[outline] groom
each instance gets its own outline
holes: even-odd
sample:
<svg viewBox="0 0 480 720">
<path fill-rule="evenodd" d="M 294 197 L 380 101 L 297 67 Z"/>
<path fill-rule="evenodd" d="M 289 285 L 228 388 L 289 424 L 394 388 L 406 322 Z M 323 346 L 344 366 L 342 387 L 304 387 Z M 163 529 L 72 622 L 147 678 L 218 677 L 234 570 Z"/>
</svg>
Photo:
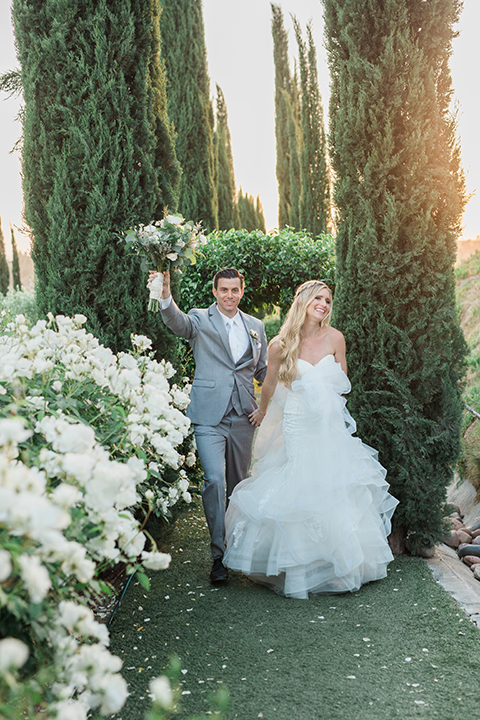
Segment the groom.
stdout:
<svg viewBox="0 0 480 720">
<path fill-rule="evenodd" d="M 165 272 L 160 308 L 163 321 L 174 333 L 187 339 L 192 346 L 196 367 L 187 414 L 193 423 L 198 453 L 204 472 L 202 495 L 204 509 L 210 533 L 213 564 L 210 576 L 211 583 L 222 583 L 228 581 L 228 572 L 222 563 L 225 537 L 225 484 L 228 499 L 237 484 L 248 475 L 255 427 L 251 424 L 248 417 L 257 407 L 254 394 L 253 377 L 262 383 L 266 373 L 267 342 L 263 322 L 240 311 L 238 305 L 244 293 L 244 278 L 236 269 L 226 268 L 217 272 L 213 280 L 213 292 L 216 302 L 206 309 L 191 309 L 187 315 L 181 311 L 171 297 L 169 272 Z"/>
</svg>

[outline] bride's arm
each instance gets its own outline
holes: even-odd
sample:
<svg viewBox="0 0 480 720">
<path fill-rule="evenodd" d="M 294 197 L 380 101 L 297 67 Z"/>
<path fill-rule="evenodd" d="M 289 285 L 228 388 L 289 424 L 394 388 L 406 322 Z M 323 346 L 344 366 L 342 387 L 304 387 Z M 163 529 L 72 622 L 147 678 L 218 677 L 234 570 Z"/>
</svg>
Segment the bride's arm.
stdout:
<svg viewBox="0 0 480 720">
<path fill-rule="evenodd" d="M 259 408 L 249 415 L 249 419 L 252 425 L 258 427 L 264 418 L 270 401 L 277 385 L 278 379 L 278 374 L 280 367 L 280 346 L 277 342 L 273 342 L 269 347 L 268 352 L 267 371 L 265 379 L 262 386 L 261 396 Z"/>
<path fill-rule="evenodd" d="M 334 331 L 333 343 L 334 347 L 334 353 L 335 361 L 341 365 L 343 371 L 347 375 L 346 347 L 344 337 L 342 333 L 336 329 L 332 328 Z"/>
</svg>

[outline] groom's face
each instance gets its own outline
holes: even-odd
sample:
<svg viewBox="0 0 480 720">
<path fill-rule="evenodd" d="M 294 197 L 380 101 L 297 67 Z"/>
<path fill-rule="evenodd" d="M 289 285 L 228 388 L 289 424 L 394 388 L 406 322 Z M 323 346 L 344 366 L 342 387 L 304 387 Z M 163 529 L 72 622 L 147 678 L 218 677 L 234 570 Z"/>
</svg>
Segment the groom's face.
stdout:
<svg viewBox="0 0 480 720">
<path fill-rule="evenodd" d="M 241 285 L 241 280 L 238 278 L 219 278 L 218 281 L 217 288 L 213 288 L 213 293 L 216 299 L 219 310 L 228 317 L 232 317 L 236 314 L 239 303 L 244 293 L 244 291 Z"/>
</svg>

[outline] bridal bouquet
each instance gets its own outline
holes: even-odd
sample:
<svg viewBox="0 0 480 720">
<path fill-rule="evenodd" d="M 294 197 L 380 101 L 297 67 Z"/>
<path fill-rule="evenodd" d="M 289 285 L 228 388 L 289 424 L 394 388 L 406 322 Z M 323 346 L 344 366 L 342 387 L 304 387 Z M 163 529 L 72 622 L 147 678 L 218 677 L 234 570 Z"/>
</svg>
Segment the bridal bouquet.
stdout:
<svg viewBox="0 0 480 720">
<path fill-rule="evenodd" d="M 150 296 L 148 310 L 158 312 L 163 283 L 163 271 L 172 269 L 180 272 L 182 267 L 195 264 L 195 253 L 199 244 L 204 244 L 207 240 L 201 233 L 201 223 L 195 224 L 191 221 L 185 221 L 182 216 L 165 214 L 164 218 L 151 224 L 129 230 L 124 237 L 126 243 L 142 261 L 142 269 L 153 268 L 157 270 L 159 274 L 148 286 L 150 290 Z"/>
</svg>

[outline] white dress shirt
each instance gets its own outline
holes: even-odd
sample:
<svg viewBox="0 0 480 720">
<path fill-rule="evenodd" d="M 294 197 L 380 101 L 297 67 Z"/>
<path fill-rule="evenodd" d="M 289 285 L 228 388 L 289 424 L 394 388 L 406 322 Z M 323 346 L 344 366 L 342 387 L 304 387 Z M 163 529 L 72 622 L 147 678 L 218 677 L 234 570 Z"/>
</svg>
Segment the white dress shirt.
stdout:
<svg viewBox="0 0 480 720">
<path fill-rule="evenodd" d="M 165 310 L 166 309 L 171 305 L 172 299 L 172 295 L 169 296 L 169 297 L 165 299 L 161 298 L 159 300 L 159 306 L 161 310 Z"/>
<path fill-rule="evenodd" d="M 225 315 L 219 310 L 220 316 L 224 322 L 229 340 L 231 352 L 234 360 L 236 363 L 242 357 L 248 348 L 250 340 L 246 329 L 239 312 L 237 311 L 234 317 L 230 318 Z"/>
<path fill-rule="evenodd" d="M 238 311 L 233 318 L 229 318 L 220 311 L 217 305 L 217 310 L 225 325 L 230 345 L 232 356 L 236 363 L 241 358 L 248 348 L 250 340 L 244 324 Z M 162 310 L 167 309 L 173 300 L 171 294 L 167 299 L 159 298 L 159 305 Z M 226 327 L 228 323 L 229 328 Z"/>
</svg>

